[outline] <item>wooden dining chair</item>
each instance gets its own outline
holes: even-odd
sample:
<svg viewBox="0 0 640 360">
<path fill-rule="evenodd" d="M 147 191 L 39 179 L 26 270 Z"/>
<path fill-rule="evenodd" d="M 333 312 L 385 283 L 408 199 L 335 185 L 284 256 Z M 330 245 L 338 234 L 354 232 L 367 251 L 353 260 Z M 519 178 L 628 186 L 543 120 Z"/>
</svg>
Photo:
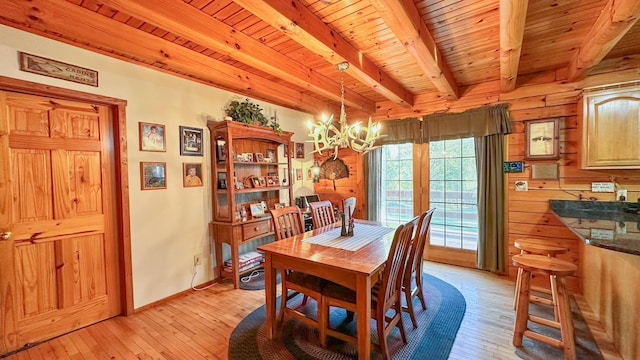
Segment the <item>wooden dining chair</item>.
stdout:
<svg viewBox="0 0 640 360">
<path fill-rule="evenodd" d="M 327 200 L 324 201 L 312 202 L 309 205 L 311 212 L 313 227 L 315 229 L 332 224 L 336 222 L 333 206 L 331 202 Z"/>
<path fill-rule="evenodd" d="M 415 220 L 408 223 L 401 225 L 396 229 L 391 247 L 386 261 L 381 280 L 372 287 L 371 291 L 372 303 L 372 318 L 376 319 L 378 339 L 378 344 L 372 342 L 374 347 L 380 351 L 384 359 L 390 359 L 387 341 L 387 337 L 395 327 L 399 327 L 403 343 L 407 343 L 406 335 L 402 320 L 401 295 L 402 275 L 407 262 L 407 257 L 415 225 Z M 356 312 L 356 291 L 334 283 L 330 283 L 323 287 L 319 313 L 320 341 L 322 347 L 326 346 L 326 339 L 327 335 L 351 342 L 357 342 L 357 338 L 339 331 L 329 327 L 330 306 L 340 307 L 352 312 Z M 393 315 L 389 315 L 391 309 L 393 309 Z"/>
<path fill-rule="evenodd" d="M 348 221 L 355 210 L 356 202 L 356 197 L 349 197 L 347 198 L 342 200 L 342 210 L 345 215 L 345 221 Z"/>
<path fill-rule="evenodd" d="M 403 277 L 402 288 L 405 298 L 406 306 L 403 306 L 403 310 L 409 313 L 414 328 L 418 327 L 412 300 L 416 296 L 420 299 L 423 309 L 426 310 L 426 304 L 423 292 L 423 256 L 431 221 L 435 208 L 432 208 L 423 213 L 419 218 L 415 235 L 412 241 L 406 266 Z"/>
<path fill-rule="evenodd" d="M 312 327 L 318 328 L 318 321 L 311 318 L 297 308 L 288 307 L 287 303 L 301 293 L 305 296 L 300 306 L 304 306 L 310 296 L 319 303 L 321 296 L 321 290 L 324 280 L 318 277 L 297 271 L 281 271 L 283 275 L 281 278 L 282 290 L 282 294 L 280 306 L 279 323 L 283 323 L 285 313 L 296 318 Z M 302 214 L 297 205 L 283 208 L 271 210 L 271 213 L 276 241 L 300 234 L 304 232 L 304 225 Z"/>
</svg>

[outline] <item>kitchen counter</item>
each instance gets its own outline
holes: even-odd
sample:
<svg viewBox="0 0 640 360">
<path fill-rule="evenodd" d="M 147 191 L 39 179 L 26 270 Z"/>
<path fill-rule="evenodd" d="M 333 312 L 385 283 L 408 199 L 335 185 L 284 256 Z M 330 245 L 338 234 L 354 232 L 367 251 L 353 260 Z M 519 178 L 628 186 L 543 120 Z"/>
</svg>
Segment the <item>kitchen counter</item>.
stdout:
<svg viewBox="0 0 640 360">
<path fill-rule="evenodd" d="M 559 219 L 571 230 L 587 244 L 612 250 L 636 255 L 640 255 L 640 214 L 627 212 L 637 210 L 638 203 L 623 202 L 583 201 L 550 200 L 550 208 Z"/>
</svg>

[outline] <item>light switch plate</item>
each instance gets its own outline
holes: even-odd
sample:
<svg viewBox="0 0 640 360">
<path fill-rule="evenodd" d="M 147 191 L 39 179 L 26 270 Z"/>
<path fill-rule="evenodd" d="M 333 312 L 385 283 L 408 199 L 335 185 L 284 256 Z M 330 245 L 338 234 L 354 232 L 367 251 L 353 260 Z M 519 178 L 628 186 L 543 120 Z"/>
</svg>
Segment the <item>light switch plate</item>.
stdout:
<svg viewBox="0 0 640 360">
<path fill-rule="evenodd" d="M 627 190 L 617 190 L 616 195 L 616 200 L 619 201 L 626 201 L 627 199 Z"/>
<path fill-rule="evenodd" d="M 515 191 L 524 191 L 524 192 L 528 191 L 528 181 L 516 181 L 515 184 Z"/>
<path fill-rule="evenodd" d="M 610 193 L 614 193 L 615 191 L 615 187 L 613 182 L 592 182 L 592 192 L 598 192 L 605 193 L 609 192 Z"/>
</svg>

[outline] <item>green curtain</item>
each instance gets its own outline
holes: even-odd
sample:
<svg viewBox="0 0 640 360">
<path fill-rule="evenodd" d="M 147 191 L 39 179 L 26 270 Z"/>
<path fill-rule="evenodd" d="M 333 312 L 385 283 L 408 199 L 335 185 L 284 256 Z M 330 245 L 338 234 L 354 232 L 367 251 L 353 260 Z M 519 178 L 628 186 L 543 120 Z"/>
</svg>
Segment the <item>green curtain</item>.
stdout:
<svg viewBox="0 0 640 360">
<path fill-rule="evenodd" d="M 381 169 L 382 165 L 382 148 L 377 148 L 370 151 L 364 155 L 363 163 L 365 194 L 365 204 L 367 204 L 367 219 L 375 221 L 380 221 L 380 212 L 378 206 L 380 198 L 381 200 L 382 178 L 382 173 Z"/>
<path fill-rule="evenodd" d="M 365 202 L 367 205 L 367 218 L 376 221 L 380 221 L 378 205 L 381 198 L 382 176 L 382 150 L 380 146 L 387 144 L 420 143 L 422 137 L 421 124 L 421 120 L 417 118 L 404 118 L 406 119 L 390 120 L 381 122 L 382 127 L 381 131 L 383 136 L 376 141 L 376 146 L 380 147 L 366 153 L 363 157 L 363 165 L 365 192 Z"/>
<path fill-rule="evenodd" d="M 504 199 L 504 179 L 502 168 L 504 149 L 504 135 L 511 133 L 511 126 L 506 103 L 469 110 L 456 114 L 437 114 L 424 116 L 423 133 L 425 142 L 468 137 L 474 137 L 475 141 L 477 173 L 478 179 L 478 203 L 479 235 L 476 265 L 479 269 L 487 270 L 498 273 L 506 273 L 505 255 L 504 223 L 506 214 Z"/>
</svg>

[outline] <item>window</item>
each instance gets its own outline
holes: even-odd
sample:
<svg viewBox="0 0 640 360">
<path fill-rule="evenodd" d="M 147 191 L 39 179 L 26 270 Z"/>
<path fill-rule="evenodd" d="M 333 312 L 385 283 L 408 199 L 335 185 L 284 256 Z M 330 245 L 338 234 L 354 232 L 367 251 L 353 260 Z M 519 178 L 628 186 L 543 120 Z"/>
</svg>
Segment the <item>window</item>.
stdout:
<svg viewBox="0 0 640 360">
<path fill-rule="evenodd" d="M 387 226 L 396 226 L 405 223 L 413 218 L 413 144 L 399 144 L 397 145 L 384 145 L 382 148 L 382 187 L 380 203 L 380 221 Z"/>
<path fill-rule="evenodd" d="M 442 246 L 450 248 L 470 250 L 477 250 L 478 233 L 477 184 L 475 153 L 473 138 L 465 138 L 430 142 L 429 147 L 430 169 L 430 207 L 436 207 L 430 230 L 430 245 Z"/>
</svg>

